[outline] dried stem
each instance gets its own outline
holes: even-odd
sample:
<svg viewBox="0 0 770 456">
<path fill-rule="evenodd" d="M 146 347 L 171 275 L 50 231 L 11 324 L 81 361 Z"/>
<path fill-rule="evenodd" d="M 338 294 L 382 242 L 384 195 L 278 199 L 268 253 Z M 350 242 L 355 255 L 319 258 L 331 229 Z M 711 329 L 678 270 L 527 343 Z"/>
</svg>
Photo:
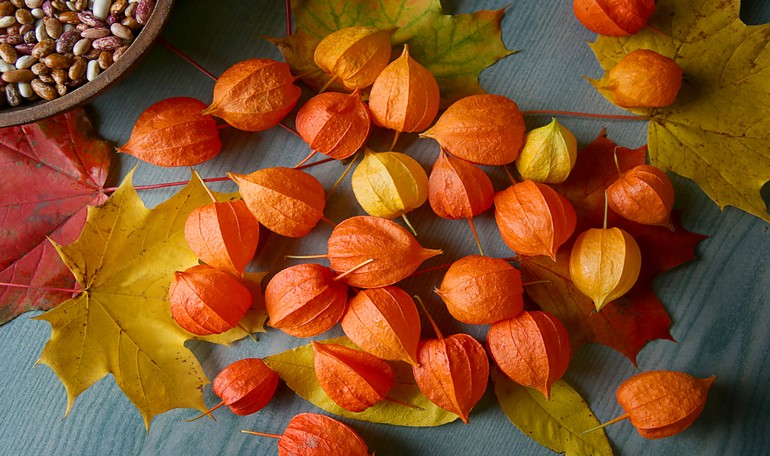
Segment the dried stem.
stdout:
<svg viewBox="0 0 770 456">
<path fill-rule="evenodd" d="M 608 192 L 605 188 L 604 195 L 605 199 L 604 210 L 603 229 L 607 229 L 608 221 Z"/>
<path fill-rule="evenodd" d="M 327 193 L 325 198 L 327 202 L 331 196 L 350 171 L 357 160 L 360 154 L 356 154 L 347 166 L 343 172 L 340 176 L 335 182 L 331 188 Z"/>
<path fill-rule="evenodd" d="M 301 170 L 313 167 L 327 163 L 332 162 L 337 160 L 335 159 L 330 157 L 311 163 L 296 167 L 295 169 Z"/>
<path fill-rule="evenodd" d="M 473 219 L 469 217 L 467 219 L 475 241 L 479 251 L 480 255 L 485 256 L 475 225 L 473 222 Z"/>
<path fill-rule="evenodd" d="M 193 418 L 184 420 L 186 422 L 192 422 L 206 416 L 210 416 L 214 421 L 216 421 L 215 417 L 211 414 L 216 410 L 225 405 L 224 401 L 221 401 L 221 402 L 208 411 Z"/>
<path fill-rule="evenodd" d="M 396 130 L 395 132 L 394 130 L 394 136 L 390 149 L 390 151 L 394 151 L 396 150 L 395 147 L 399 138 L 400 132 Z"/>
<path fill-rule="evenodd" d="M 335 82 L 338 78 L 337 76 L 333 76 L 322 86 L 318 92 L 319 95 L 323 93 L 331 84 Z"/>
<path fill-rule="evenodd" d="M 622 177 L 622 172 L 620 167 L 619 164 L 617 153 L 619 146 L 616 146 L 613 150 L 613 156 L 616 167 L 619 177 Z"/>
<path fill-rule="evenodd" d="M 508 168 L 508 166 L 507 165 L 503 165 L 503 168 L 505 172 L 512 184 L 513 185 L 514 185 L 518 182 L 516 180 Z"/>
<path fill-rule="evenodd" d="M 417 233 L 415 229 L 407 217 L 405 213 L 404 213 L 400 215 L 411 232 L 415 237 L 417 237 Z"/>
<path fill-rule="evenodd" d="M 614 120 L 648 121 L 650 117 L 635 115 L 619 115 L 603 114 L 589 113 L 555 110 L 529 110 L 522 113 L 525 116 L 537 116 L 541 115 L 554 116 L 568 116 L 577 117 L 596 118 Z"/>
<path fill-rule="evenodd" d="M 176 54 L 184 60 L 206 75 L 213 80 L 215 81 L 219 78 L 188 56 L 164 38 L 162 36 L 159 40 L 159 43 Z"/>
<path fill-rule="evenodd" d="M 292 168 L 297 169 L 308 162 L 311 158 L 315 156 L 316 152 L 316 151 L 311 150 L 310 154 L 308 155 Z"/>
<path fill-rule="evenodd" d="M 425 314 L 438 338 L 439 339 L 443 339 L 443 335 L 435 322 L 428 311 L 424 304 L 422 300 L 418 295 L 414 295 L 413 298 L 418 303 L 424 314 Z"/>
<path fill-rule="evenodd" d="M 534 281 L 526 282 L 522 283 L 522 287 L 525 287 L 538 284 L 549 284 L 553 283 L 549 280 L 537 280 L 539 281 Z"/>
<path fill-rule="evenodd" d="M 598 430 L 626 419 L 629 418 L 629 414 L 623 414 L 623 415 L 602 424 L 598 426 L 582 432 L 581 435 L 584 435 L 591 432 Z"/>
<path fill-rule="evenodd" d="M 277 124 L 277 125 L 285 130 L 289 131 L 289 132 L 298 137 L 301 137 L 299 133 L 293 128 L 288 126 L 281 122 Z"/>
<path fill-rule="evenodd" d="M 273 434 L 247 430 L 241 430 L 240 432 L 247 434 L 260 436 L 273 438 L 277 439 L 281 439 L 282 437 L 281 435 Z"/>
<path fill-rule="evenodd" d="M 316 254 L 314 255 L 286 255 L 285 254 L 284 259 L 313 259 L 328 258 L 328 254 Z"/>
<path fill-rule="evenodd" d="M 77 294 L 81 293 L 85 291 L 84 289 L 64 288 L 54 287 L 50 287 L 36 286 L 24 284 L 12 283 L 4 282 L 0 282 L 0 286 L 3 286 L 11 288 L 15 288 L 32 289 L 53 292 L 61 292 Z"/>
<path fill-rule="evenodd" d="M 355 266 L 332 279 L 334 281 L 340 280 L 341 279 L 361 268 L 375 261 L 375 259 L 371 258 Z"/>
<path fill-rule="evenodd" d="M 286 36 L 288 37 L 292 35 L 292 13 L 291 2 L 290 0 L 286 0 L 285 3 L 286 28 Z"/>
</svg>

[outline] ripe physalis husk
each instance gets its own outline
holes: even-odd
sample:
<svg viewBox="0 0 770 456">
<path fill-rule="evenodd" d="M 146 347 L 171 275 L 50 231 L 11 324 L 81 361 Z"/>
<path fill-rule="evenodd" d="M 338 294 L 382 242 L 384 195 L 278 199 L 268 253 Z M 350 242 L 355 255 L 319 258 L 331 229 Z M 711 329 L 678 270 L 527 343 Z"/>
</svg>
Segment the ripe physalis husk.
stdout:
<svg viewBox="0 0 770 456">
<path fill-rule="evenodd" d="M 610 302 L 622 296 L 632 288 L 638 278 L 641 268 L 641 254 L 639 246 L 632 236 L 620 228 L 594 228 L 580 234 L 575 241 L 570 254 L 569 265 L 571 280 L 579 290 L 593 300 L 597 311 Z"/>
<path fill-rule="evenodd" d="M 275 393 L 279 380 L 278 374 L 267 366 L 260 358 L 246 358 L 235 362 L 227 366 L 213 379 L 212 386 L 214 393 L 222 399 L 221 403 L 213 408 L 210 412 L 222 405 L 227 405 L 235 415 L 247 415 L 257 412 L 269 403 Z"/>
<path fill-rule="evenodd" d="M 336 92 L 328 92 L 317 95 L 306 102 L 299 110 L 296 117 L 296 129 L 304 141 L 309 145 L 310 149 L 339 160 L 350 157 L 363 146 L 370 132 L 371 122 L 370 111 L 357 90 L 350 94 L 344 94 Z"/>
<path fill-rule="evenodd" d="M 419 136 L 434 139 L 448 152 L 457 157 L 477 164 L 494 165 L 503 165 L 513 162 L 518 156 L 523 143 L 525 128 L 523 117 L 515 102 L 503 96 L 490 94 L 481 94 L 465 97 L 455 102 L 442 114 L 434 126 Z"/>
<path fill-rule="evenodd" d="M 525 135 L 525 142 L 520 154 L 515 163 L 522 178 L 543 183 L 560 183 L 565 181 L 576 162 L 577 150 L 577 142 L 575 136 L 554 118 L 550 124 L 530 131 Z"/>
<path fill-rule="evenodd" d="M 249 210 L 245 202 L 239 201 L 217 202 L 198 207 L 189 214 L 185 224 L 185 237 L 191 249 L 200 260 L 213 267 L 227 271 L 237 276 L 241 276 L 249 262 L 253 259 L 259 241 L 259 224 Z"/>
<path fill-rule="evenodd" d="M 504 260 L 485 256 L 473 255 L 464 257 L 454 262 L 447 271 L 439 288 L 435 291 L 445 303 L 450 314 L 460 322 L 471 324 L 490 324 L 514 317 L 523 311 L 523 290 L 520 271 Z"/>
<path fill-rule="evenodd" d="M 342 318 L 341 325 L 344 332 L 357 346 L 381 359 L 403 361 L 417 366 L 417 347 L 420 335 L 420 318 L 414 301 L 405 291 L 394 286 L 362 290 L 348 302 L 348 308 Z"/>
<path fill-rule="evenodd" d="M 347 300 L 347 286 L 341 280 L 335 280 L 335 275 L 329 268 L 316 264 L 300 264 L 282 270 L 271 279 L 265 290 L 265 303 L 270 325 L 296 337 L 311 337 L 322 333 L 330 329 L 337 323 L 344 313 Z"/>
<path fill-rule="evenodd" d="M 375 260 L 347 274 L 342 280 L 352 286 L 362 288 L 375 288 L 393 284 L 405 278 L 415 271 L 420 264 L 426 260 L 442 253 L 441 250 L 423 248 L 407 230 L 394 222 L 380 217 L 366 216 L 355 216 L 347 219 L 337 225 L 329 236 L 327 255 L 332 269 L 339 273 L 347 272 L 371 259 Z"/>
<path fill-rule="evenodd" d="M 296 78 L 292 75 L 288 64 L 269 59 L 250 59 L 238 63 L 230 67 L 217 79 L 214 89 L 212 104 L 202 113 L 211 114 L 224 120 L 230 125 L 238 129 L 250 131 L 262 131 L 277 125 L 295 106 L 301 94 L 301 88 L 294 83 Z"/>
<path fill-rule="evenodd" d="M 227 272 L 205 265 L 197 265 L 180 272 L 176 271 L 169 289 L 169 301 L 173 318 L 182 328 L 196 335 L 204 335 L 219 334 L 234 328 L 244 316 L 252 304 L 252 295 L 242 282 Z"/>
<path fill-rule="evenodd" d="M 554 259 L 559 247 L 570 238 L 576 226 L 576 213 L 571 203 L 565 198 L 547 185 L 526 180 L 519 183 L 514 184 L 507 189 L 496 194 L 494 198 L 495 210 L 495 218 L 503 241 L 518 254 L 529 256 L 546 255 Z"/>
<path fill-rule="evenodd" d="M 324 38 L 315 49 L 313 57 L 316 65 L 335 79 L 339 79 L 347 89 L 362 89 L 372 85 L 377 77 L 388 64 L 390 60 L 391 50 L 391 37 L 396 29 L 392 28 L 383 29 L 365 26 L 355 26 L 341 29 L 334 32 Z"/>
<path fill-rule="evenodd" d="M 626 414 L 602 425 L 603 426 L 628 418 L 641 436 L 650 439 L 656 439 L 672 436 L 688 428 L 704 409 L 708 393 L 717 376 L 700 379 L 685 373 L 668 371 L 648 371 L 629 378 L 618 387 L 616 397 Z"/>
<path fill-rule="evenodd" d="M 629 220 L 648 225 L 664 226 L 673 231 L 670 215 L 674 202 L 674 190 L 672 182 L 663 171 L 653 165 L 638 165 L 625 172 L 607 188 L 609 207 L 618 214 Z"/>
<path fill-rule="evenodd" d="M 682 70 L 674 60 L 651 50 L 639 49 L 628 54 L 599 80 L 589 80 L 596 89 L 606 96 L 616 105 L 625 108 L 652 108 L 669 106 L 675 101 L 682 82 Z"/>
<path fill-rule="evenodd" d="M 434 77 L 428 70 L 409 55 L 408 46 L 404 44 L 404 49 L 402 55 L 387 66 L 379 75 L 372 86 L 369 97 L 369 105 L 375 124 L 399 132 L 416 132 L 425 130 L 430 126 L 438 112 L 440 99 L 439 87 Z"/>
<path fill-rule="evenodd" d="M 516 317 L 499 322 L 491 326 L 487 336 L 487 348 L 495 364 L 510 378 L 521 385 L 537 389 L 549 398 L 551 385 L 562 377 L 567 369 L 571 354 L 569 336 L 565 327 L 555 316 L 541 311 L 525 311 Z"/>
<path fill-rule="evenodd" d="M 483 170 L 468 162 L 448 155 L 442 150 L 433 166 L 429 179 L 428 199 L 432 209 L 440 217 L 448 219 L 468 219 L 480 214 L 490 208 L 493 202 L 494 190 L 491 180 Z"/>
<path fill-rule="evenodd" d="M 641 30 L 655 11 L 655 0 L 574 0 L 573 8 L 576 18 L 588 29 L 601 35 L 614 36 L 625 36 L 635 34 Z"/>
<path fill-rule="evenodd" d="M 176 97 L 162 100 L 152 105 L 142 112 L 136 122 L 127 143 L 116 149 L 120 152 L 132 155 L 143 161 L 159 166 L 171 167 L 196 165 L 212 158 L 220 152 L 222 147 L 215 119 L 209 115 L 201 114 L 206 107 L 203 102 L 193 98 L 183 97 Z"/>
<path fill-rule="evenodd" d="M 251 431 L 241 431 L 246 433 L 269 437 L 278 438 L 278 456 L 369 456 L 367 445 L 355 431 L 346 425 L 332 418 L 323 415 L 311 413 L 302 413 L 293 417 L 287 426 L 282 436 Z"/>
<path fill-rule="evenodd" d="M 314 367 L 315 373 L 321 387 L 333 401 L 341 407 L 352 412 L 361 412 L 383 400 L 394 384 L 394 372 L 388 363 L 369 353 L 336 344 L 321 344 L 313 341 L 312 345 L 314 353 Z"/>
<path fill-rule="evenodd" d="M 440 407 L 458 415 L 464 422 L 468 424 L 469 413 L 483 395 L 487 387 L 489 375 L 489 365 L 487 355 L 482 345 L 472 337 L 466 334 L 456 334 L 443 338 L 424 340 L 418 345 L 417 358 L 419 365 L 413 366 L 415 381 L 422 392 L 434 403 Z"/>
<path fill-rule="evenodd" d="M 376 152 L 366 149 L 363 160 L 358 164 L 352 175 L 351 185 L 356 199 L 365 211 L 371 215 L 390 219 L 400 216 L 417 208 L 424 204 L 428 197 L 428 177 L 422 166 L 415 160 L 402 152 Z"/>
<path fill-rule="evenodd" d="M 269 230 L 287 237 L 301 237 L 309 233 L 322 217 L 325 206 L 325 194 L 322 184 L 312 175 L 297 169 L 282 167 L 260 169 L 248 175 L 228 173 L 228 175 L 238 186 L 243 199 L 256 219 Z"/>
</svg>

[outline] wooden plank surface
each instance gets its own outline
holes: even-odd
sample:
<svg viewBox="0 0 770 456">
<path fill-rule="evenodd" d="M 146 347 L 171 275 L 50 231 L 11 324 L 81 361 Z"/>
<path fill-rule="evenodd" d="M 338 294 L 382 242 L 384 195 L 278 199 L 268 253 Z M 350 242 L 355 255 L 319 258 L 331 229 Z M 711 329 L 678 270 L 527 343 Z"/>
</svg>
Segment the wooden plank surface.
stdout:
<svg viewBox="0 0 770 456">
<path fill-rule="evenodd" d="M 654 341 L 641 351 L 638 361 L 640 370 L 664 369 L 685 371 L 701 377 L 717 374 L 718 378 L 702 416 L 682 435 L 657 441 L 643 440 L 628 423 L 614 425 L 607 432 L 617 455 L 766 455 L 770 437 L 770 330 L 770 228 L 767 223 L 733 208 L 721 212 L 694 184 L 675 177 L 677 208 L 682 210 L 686 229 L 711 236 L 697 248 L 698 259 L 659 277 L 654 286 L 673 319 L 672 333 L 677 342 Z M 215 421 L 182 422 L 196 413 L 192 410 L 176 410 L 156 417 L 148 434 L 138 413 L 108 376 L 80 396 L 65 419 L 66 395 L 61 383 L 47 366 L 33 366 L 50 334 L 50 327 L 26 314 L 0 328 L 0 455 L 66 455 L 137 454 L 156 455 L 276 454 L 275 441 L 239 434 L 240 428 L 280 433 L 294 413 L 318 410 L 282 386 L 267 409 L 246 418 L 221 410 Z M 594 36 L 576 22 L 567 0 L 445 1 L 445 11 L 453 13 L 508 7 L 503 22 L 505 45 L 520 51 L 481 73 L 485 90 L 513 98 L 523 110 L 552 109 L 621 114 L 592 89 L 582 76 L 599 77 L 600 68 L 585 42 Z M 180 0 L 164 37 L 216 75 L 242 59 L 258 57 L 281 58 L 275 47 L 259 37 L 284 35 L 283 1 Z M 553 454 L 524 436 L 502 415 L 490 388 L 473 412 L 469 426 L 458 422 L 432 429 L 395 427 L 348 420 L 378 456 Z M 170 96 L 193 96 L 210 103 L 213 81 L 159 45 L 127 79 L 92 103 L 89 110 L 102 136 L 118 145 L 125 142 L 139 113 L 152 103 Z M 307 155 L 307 146 L 283 129 L 254 133 L 223 129 L 224 153 L 197 168 L 204 177 L 222 176 L 227 171 L 249 172 L 265 166 L 292 165 Z M 605 347 L 589 346 L 575 354 L 566 378 L 583 395 L 599 418 L 605 421 L 621 413 L 613 397 L 616 386 L 639 371 L 625 357 Z M 227 347 L 189 343 L 210 379 L 228 363 L 246 357 L 263 357 L 306 342 L 270 329 L 257 346 L 248 339 Z M 410 215 L 424 245 L 444 249 L 444 257 L 429 264 L 442 264 L 476 251 L 464 222 L 439 221 L 426 206 Z M 295 240 L 272 236 L 251 269 L 273 273 L 293 263 L 283 260 L 284 253 L 322 253 L 330 228 L 321 225 L 306 238 Z M 581 146 L 591 142 L 605 126 L 611 139 L 628 148 L 645 144 L 646 123 L 567 118 L 561 122 L 575 133 Z M 136 185 L 189 179 L 189 169 L 161 169 L 120 155 L 108 185 L 115 185 L 136 164 Z M 440 301 L 430 294 L 442 275 L 429 273 L 406 282 L 407 291 L 424 296 L 448 334 L 463 327 L 450 320 Z M 346 179 L 334 197 L 326 215 L 334 221 L 360 212 Z M 503 257 L 511 254 L 495 234 L 494 219 L 489 212 L 478 220 L 481 238 L 490 255 Z M 428 168 L 438 153 L 435 142 L 423 140 L 410 142 L 408 152 Z M 743 14 L 752 24 L 770 20 L 770 3 L 755 0 L 744 3 Z M 330 164 L 311 171 L 328 188 L 342 172 L 342 165 Z M 150 207 L 169 197 L 173 190 L 153 190 L 140 194 Z M 507 184 L 500 170 L 489 169 L 498 190 Z M 546 124 L 550 118 L 527 118 L 529 128 Z M 203 395 L 210 406 L 219 401 L 207 387 Z M 482 340 L 486 327 L 464 328 Z M 215 189 L 234 190 L 234 185 L 220 184 Z M 340 334 L 336 330 L 319 338 Z"/>
</svg>

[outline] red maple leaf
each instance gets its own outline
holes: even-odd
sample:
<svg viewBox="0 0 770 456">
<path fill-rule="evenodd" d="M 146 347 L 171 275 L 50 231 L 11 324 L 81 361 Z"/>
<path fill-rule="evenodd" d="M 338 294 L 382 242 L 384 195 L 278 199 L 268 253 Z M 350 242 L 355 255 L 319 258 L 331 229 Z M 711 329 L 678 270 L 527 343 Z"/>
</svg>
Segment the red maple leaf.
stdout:
<svg viewBox="0 0 770 456">
<path fill-rule="evenodd" d="M 624 171 L 645 162 L 646 146 L 633 150 L 620 147 L 606 137 L 604 130 L 598 138 L 578 154 L 577 162 L 567 181 L 553 187 L 571 201 L 577 213 L 577 227 L 573 236 L 560 251 L 556 262 L 544 257 L 529 258 L 520 257 L 524 281 L 548 280 L 552 283 L 527 286 L 527 294 L 543 309 L 560 317 L 570 332 L 573 350 L 587 343 L 604 344 L 621 352 L 635 364 L 637 354 L 648 341 L 656 339 L 672 339 L 669 331 L 671 320 L 663 305 L 653 291 L 652 282 L 656 276 L 693 258 L 696 245 L 706 237 L 683 229 L 674 213 L 675 232 L 662 227 L 643 225 L 626 220 L 611 211 L 608 215 L 608 226 L 623 228 L 636 239 L 642 253 L 642 270 L 634 287 L 624 296 L 596 312 L 593 302 L 576 288 L 570 279 L 568 269 L 569 248 L 578 234 L 588 229 L 603 226 L 605 190 L 619 175 L 613 155 L 617 153 L 619 170 Z"/>
<path fill-rule="evenodd" d="M 85 222 L 87 205 L 101 204 L 106 198 L 103 188 L 109 169 L 111 146 L 94 136 L 92 127 L 83 110 L 76 110 L 38 123 L 0 129 L 0 167 L 3 177 L 0 181 L 0 282 L 31 286 L 27 288 L 0 286 L 0 325 L 26 311 L 35 309 L 46 310 L 71 297 L 71 293 L 51 290 L 51 288 L 71 288 L 76 284 L 74 279 L 47 238 L 62 244 L 71 243 L 77 238 Z"/>
</svg>

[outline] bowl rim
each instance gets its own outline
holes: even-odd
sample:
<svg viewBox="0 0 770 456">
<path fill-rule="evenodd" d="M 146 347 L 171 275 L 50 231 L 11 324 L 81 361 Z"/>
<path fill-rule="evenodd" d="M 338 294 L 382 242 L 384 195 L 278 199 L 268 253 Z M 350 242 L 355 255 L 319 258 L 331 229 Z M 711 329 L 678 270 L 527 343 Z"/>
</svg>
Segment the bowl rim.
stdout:
<svg viewBox="0 0 770 456">
<path fill-rule="evenodd" d="M 92 81 L 86 83 L 63 96 L 50 101 L 40 100 L 27 104 L 22 104 L 16 107 L 0 109 L 0 128 L 25 124 L 35 122 L 71 110 L 88 102 L 119 81 L 130 72 L 130 68 L 139 62 L 159 37 L 162 30 L 169 18 L 174 0 L 158 0 L 148 21 L 120 59 L 115 62 Z"/>
</svg>

